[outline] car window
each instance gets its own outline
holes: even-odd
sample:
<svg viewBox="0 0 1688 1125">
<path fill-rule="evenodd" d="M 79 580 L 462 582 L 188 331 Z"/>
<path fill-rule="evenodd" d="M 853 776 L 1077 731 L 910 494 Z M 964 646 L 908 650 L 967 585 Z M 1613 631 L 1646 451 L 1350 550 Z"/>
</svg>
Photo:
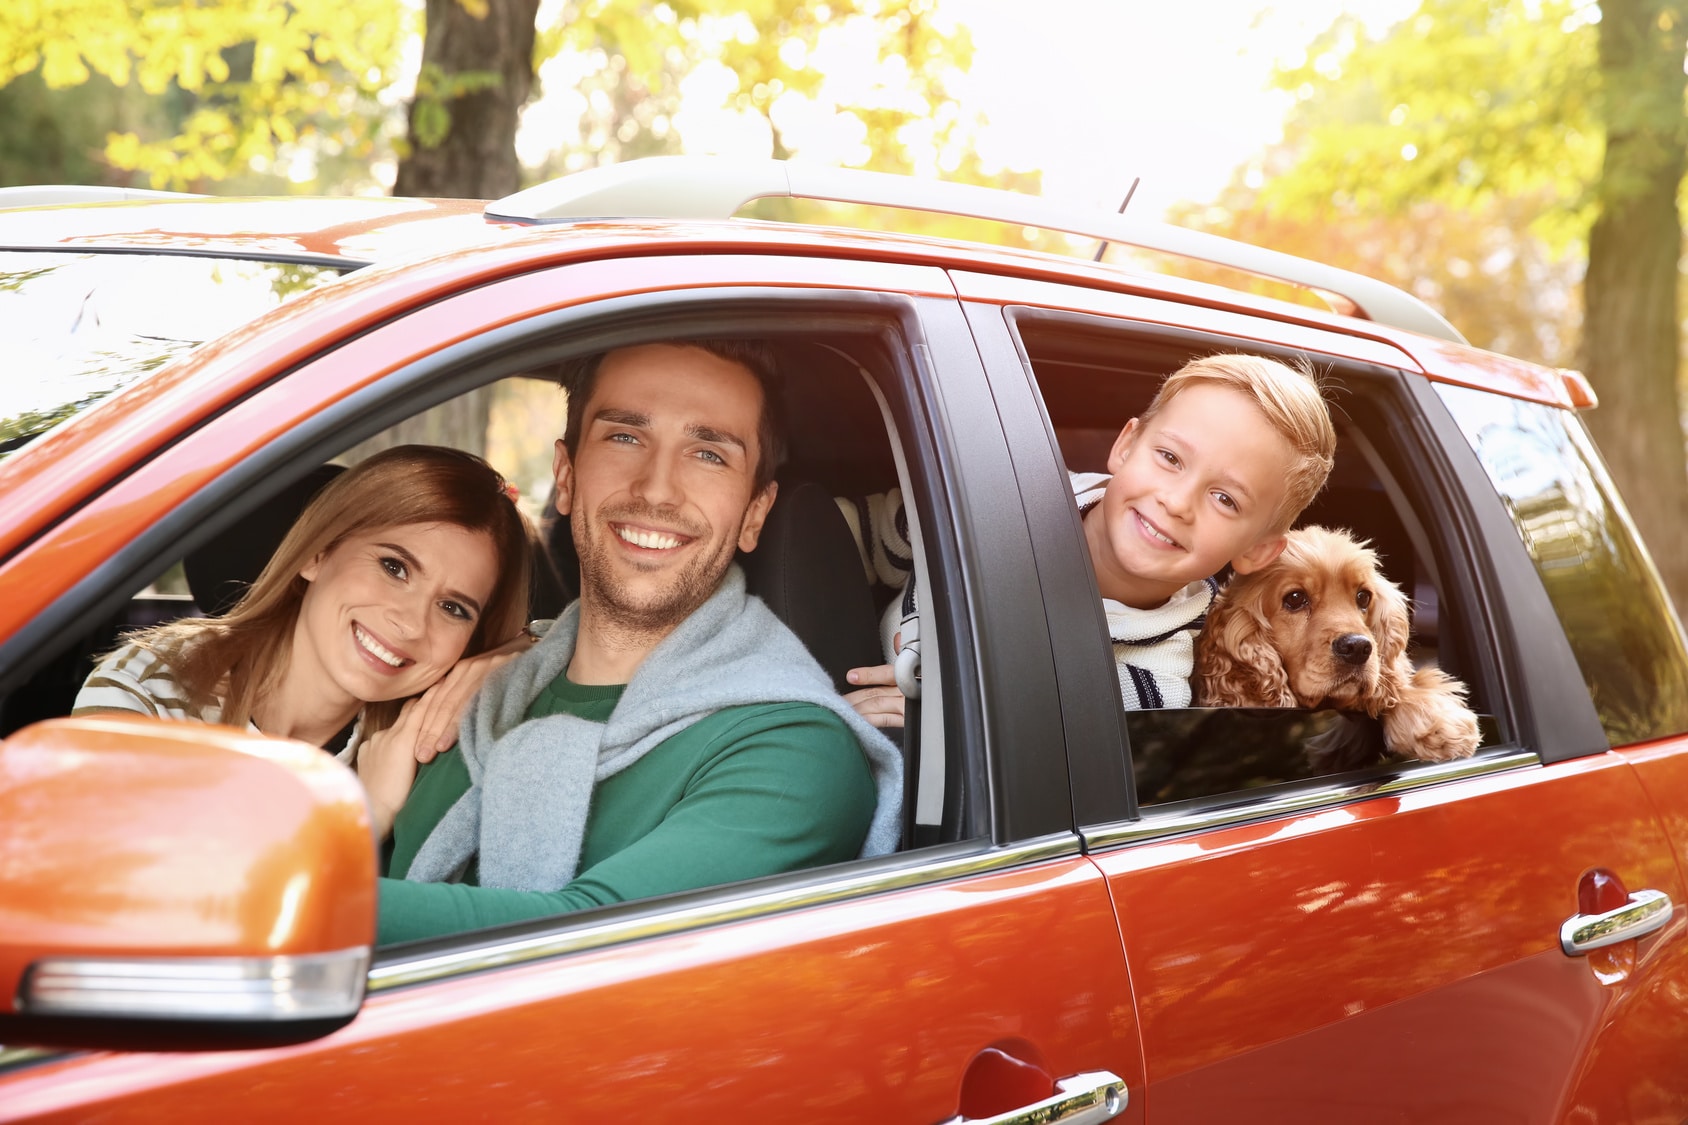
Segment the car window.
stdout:
<svg viewBox="0 0 1688 1125">
<path fill-rule="evenodd" d="M 0 251 L 0 337 L 7 341 L 9 370 L 16 376 L 0 382 L 0 457 L 204 342 L 223 334 L 283 302 L 339 276 L 339 272 L 322 266 L 180 255 Z"/>
<path fill-rule="evenodd" d="M 1413 607 L 1408 657 L 1416 667 L 1433 663 L 1467 684 L 1484 747 L 1506 741 L 1473 646 L 1476 614 L 1460 611 L 1446 571 L 1458 562 L 1438 539 L 1438 522 L 1405 468 L 1411 454 L 1401 446 L 1400 401 L 1391 391 L 1391 377 L 1376 369 L 1350 370 L 1324 357 L 1312 357 L 1325 382 L 1338 435 L 1336 462 L 1326 485 L 1295 525 L 1346 529 L 1377 552 L 1383 576 L 1401 588 Z M 1148 808 L 1245 794 L 1388 763 L 1401 764 L 1384 754 L 1381 726 L 1371 718 L 1328 710 L 1187 707 L 1124 711 L 1138 803 Z M 1164 376 L 1198 355 L 1250 349 L 1218 339 L 1205 348 L 1182 339 L 1172 342 L 1027 317 L 1017 324 L 1065 466 L 1071 473 L 1105 473 L 1107 455 L 1122 425 L 1147 407 Z"/>
<path fill-rule="evenodd" d="M 1568 411 L 1441 383 L 1437 388 L 1495 486 L 1537 570 L 1573 650 L 1608 739 L 1616 746 L 1688 731 L 1688 655 L 1681 630 L 1651 562 L 1625 512 L 1595 448 L 1576 416 Z"/>
<path fill-rule="evenodd" d="M 881 659 L 879 620 L 895 600 L 895 590 L 869 591 L 869 582 L 834 497 L 909 490 L 910 481 L 889 436 L 890 413 L 872 381 L 888 377 L 878 344 L 820 345 L 806 339 L 781 343 L 781 369 L 785 372 L 790 454 L 779 472 L 781 502 L 794 503 L 806 491 L 809 513 L 828 513 L 843 537 L 833 572 L 851 577 L 863 593 L 855 637 L 865 643 L 848 666 L 871 664 Z M 349 467 L 383 448 L 412 441 L 448 445 L 482 454 L 516 487 L 519 502 L 541 527 L 540 568 L 557 580 L 553 587 L 542 576 L 535 591 L 534 615 L 554 616 L 573 595 L 572 542 L 566 521 L 552 516 L 551 473 L 553 443 L 563 430 L 567 399 L 556 381 L 560 363 L 499 379 L 393 424 L 329 459 Z M 0 702 L 0 729 L 11 731 L 27 723 L 64 714 L 97 659 L 114 648 L 125 631 L 201 611 L 199 590 L 179 591 L 181 565 L 160 573 L 116 616 L 74 640 L 27 683 Z M 917 702 L 909 711 L 920 738 L 901 736 L 910 778 L 917 775 L 920 754 L 937 763 L 936 784 L 942 786 L 947 751 L 941 706 L 922 710 Z M 922 844 L 956 839 L 933 816 L 919 835 Z M 939 667 L 939 630 L 926 633 L 927 673 Z M 809 607 L 811 617 L 834 618 L 843 612 L 842 601 Z M 806 526 L 792 537 L 798 556 L 810 547 Z M 944 805 L 941 788 L 924 803 L 941 813 Z M 761 556 L 768 550 L 770 529 L 765 528 Z M 759 561 L 752 555 L 745 563 L 748 572 Z M 238 525 L 222 536 L 245 534 Z M 909 817 L 915 812 L 911 785 Z"/>
</svg>

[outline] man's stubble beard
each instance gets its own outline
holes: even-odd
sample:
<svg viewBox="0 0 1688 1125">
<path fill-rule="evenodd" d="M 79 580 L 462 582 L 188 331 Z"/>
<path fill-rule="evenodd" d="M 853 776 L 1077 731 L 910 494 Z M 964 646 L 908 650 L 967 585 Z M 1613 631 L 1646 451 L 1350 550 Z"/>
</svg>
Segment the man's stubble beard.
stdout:
<svg viewBox="0 0 1688 1125">
<path fill-rule="evenodd" d="M 592 607 L 595 626 L 613 644 L 630 646 L 666 636 L 714 594 L 735 555 L 738 533 L 723 541 L 715 556 L 699 555 L 674 576 L 673 584 L 655 598 L 640 600 L 612 567 L 608 538 L 615 534 L 607 526 L 611 519 L 628 519 L 647 513 L 621 509 L 598 521 L 595 527 L 603 529 L 601 537 L 581 512 L 571 514 L 571 529 L 579 556 L 582 595 Z"/>
</svg>

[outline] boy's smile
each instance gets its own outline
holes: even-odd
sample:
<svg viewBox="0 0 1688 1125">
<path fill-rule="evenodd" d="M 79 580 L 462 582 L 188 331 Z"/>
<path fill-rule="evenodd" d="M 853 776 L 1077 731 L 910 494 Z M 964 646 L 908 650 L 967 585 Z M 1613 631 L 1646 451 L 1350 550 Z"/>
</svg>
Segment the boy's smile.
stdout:
<svg viewBox="0 0 1688 1125">
<path fill-rule="evenodd" d="M 1210 576 L 1229 563 L 1245 573 L 1266 564 L 1282 549 L 1282 536 L 1275 524 L 1286 493 L 1286 478 L 1295 460 L 1294 450 L 1245 394 L 1226 387 L 1197 383 L 1169 400 L 1146 425 L 1135 419 L 1123 429 L 1109 456 L 1110 479 L 1102 500 L 1084 516 L 1085 537 L 1103 596 L 1140 609 L 1159 606 L 1188 583 Z"/>
</svg>

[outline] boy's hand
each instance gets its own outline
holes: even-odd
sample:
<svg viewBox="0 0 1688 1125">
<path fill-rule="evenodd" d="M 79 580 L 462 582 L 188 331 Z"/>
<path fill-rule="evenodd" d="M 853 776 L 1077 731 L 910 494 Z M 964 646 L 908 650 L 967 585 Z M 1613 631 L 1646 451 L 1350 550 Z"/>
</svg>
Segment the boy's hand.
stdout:
<svg viewBox="0 0 1688 1125">
<path fill-rule="evenodd" d="M 848 693 L 843 697 L 868 722 L 879 728 L 903 728 L 905 699 L 895 682 L 893 665 L 887 664 L 876 666 L 852 669 L 847 674 L 847 679 L 851 684 L 868 685 Z"/>
</svg>

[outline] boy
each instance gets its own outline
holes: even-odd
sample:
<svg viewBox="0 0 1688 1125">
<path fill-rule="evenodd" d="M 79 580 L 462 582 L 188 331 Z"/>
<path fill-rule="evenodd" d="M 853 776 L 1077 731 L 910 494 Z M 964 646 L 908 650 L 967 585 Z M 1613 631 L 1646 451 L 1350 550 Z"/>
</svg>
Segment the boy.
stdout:
<svg viewBox="0 0 1688 1125">
<path fill-rule="evenodd" d="M 1166 378 L 1147 411 L 1124 426 L 1107 457 L 1108 474 L 1071 474 L 1084 537 L 1107 616 L 1125 708 L 1188 707 L 1195 638 L 1218 586 L 1213 578 L 1228 562 L 1237 573 L 1250 573 L 1270 563 L 1284 549 L 1286 531 L 1321 488 L 1332 467 L 1336 438 L 1326 405 L 1313 376 L 1262 356 L 1218 355 L 1194 360 Z M 861 715 L 880 726 L 901 726 L 904 705 L 888 665 L 851 670 L 849 682 L 865 686 L 846 697 Z M 900 496 L 893 493 L 861 519 L 846 505 L 846 515 L 863 524 L 878 560 L 912 553 L 893 533 L 900 522 Z M 869 563 L 883 582 L 889 575 Z"/>
</svg>

